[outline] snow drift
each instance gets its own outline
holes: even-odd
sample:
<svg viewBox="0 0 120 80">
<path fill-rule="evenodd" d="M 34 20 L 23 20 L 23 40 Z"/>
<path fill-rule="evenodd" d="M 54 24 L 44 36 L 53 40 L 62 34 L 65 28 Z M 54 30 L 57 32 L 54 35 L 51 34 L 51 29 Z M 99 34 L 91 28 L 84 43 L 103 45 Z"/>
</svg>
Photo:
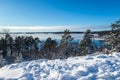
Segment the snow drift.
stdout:
<svg viewBox="0 0 120 80">
<path fill-rule="evenodd" d="M 105 54 L 92 54 L 87 56 L 79 57 L 72 57 L 67 59 L 63 59 L 49 60 L 43 59 L 26 62 L 13 64 L 4 66 L 4 67 L 0 69 L 0 80 L 34 80 L 120 80 L 120 53 L 116 53 L 115 51 L 115 53 L 107 55 Z"/>
</svg>

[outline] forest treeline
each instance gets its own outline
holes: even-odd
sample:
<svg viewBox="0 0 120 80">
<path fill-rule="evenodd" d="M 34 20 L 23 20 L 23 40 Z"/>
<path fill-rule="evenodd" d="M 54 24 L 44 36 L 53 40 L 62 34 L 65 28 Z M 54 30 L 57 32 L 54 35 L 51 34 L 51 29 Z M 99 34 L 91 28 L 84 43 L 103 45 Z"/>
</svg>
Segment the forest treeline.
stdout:
<svg viewBox="0 0 120 80">
<path fill-rule="evenodd" d="M 117 21 L 111 24 L 111 31 L 109 33 L 105 38 L 104 43 L 105 41 L 104 46 L 101 47 L 95 46 L 92 40 L 94 37 L 92 34 L 91 30 L 87 30 L 84 33 L 83 39 L 78 43 L 73 41 L 74 39 L 71 35 L 70 31 L 66 29 L 61 37 L 60 43 L 59 43 L 51 38 L 50 37 L 45 40 L 46 41 L 41 41 L 38 37 L 34 38 L 32 37 L 34 36 L 18 36 L 14 38 L 6 31 L 3 37 L 0 38 L 0 66 L 4 66 L 3 65 L 12 63 L 16 62 L 20 62 L 28 60 L 41 59 L 43 58 L 48 59 L 56 59 L 61 58 L 59 59 L 67 58 L 73 56 L 83 56 L 89 54 L 91 54 L 97 52 L 101 52 L 109 54 L 112 51 L 120 51 L 120 20 Z"/>
</svg>

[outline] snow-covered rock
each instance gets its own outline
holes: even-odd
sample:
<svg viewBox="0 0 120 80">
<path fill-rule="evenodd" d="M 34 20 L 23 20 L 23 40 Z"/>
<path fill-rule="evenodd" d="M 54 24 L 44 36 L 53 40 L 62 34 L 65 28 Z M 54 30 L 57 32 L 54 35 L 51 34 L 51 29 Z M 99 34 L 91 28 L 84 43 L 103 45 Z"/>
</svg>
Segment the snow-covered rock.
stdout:
<svg viewBox="0 0 120 80">
<path fill-rule="evenodd" d="M 79 57 L 72 57 L 67 59 L 63 59 L 49 60 L 43 59 L 26 62 L 13 64 L 4 66 L 5 67 L 0 68 L 0 80 L 34 80 L 120 80 L 120 53 L 116 53 L 118 52 L 111 54 L 108 55 L 104 54 L 92 54 L 87 56 Z"/>
</svg>

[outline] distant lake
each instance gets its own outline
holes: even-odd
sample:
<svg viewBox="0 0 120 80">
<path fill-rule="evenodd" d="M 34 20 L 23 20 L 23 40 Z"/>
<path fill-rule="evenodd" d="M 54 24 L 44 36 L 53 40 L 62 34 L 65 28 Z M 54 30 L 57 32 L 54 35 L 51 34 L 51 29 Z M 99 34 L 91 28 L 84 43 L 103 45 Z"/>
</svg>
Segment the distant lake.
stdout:
<svg viewBox="0 0 120 80">
<path fill-rule="evenodd" d="M 60 40 L 62 35 L 64 34 L 55 34 L 51 33 L 45 34 L 47 33 L 43 34 L 45 33 L 41 33 L 39 34 L 12 34 L 10 35 L 14 38 L 17 36 L 33 36 L 33 38 L 37 37 L 41 40 L 45 40 L 49 37 L 50 37 L 54 40 Z M 83 34 L 71 34 L 72 37 L 76 40 L 81 40 L 83 36 Z M 1 38 L 3 35 L 4 34 L 0 34 Z"/>
</svg>

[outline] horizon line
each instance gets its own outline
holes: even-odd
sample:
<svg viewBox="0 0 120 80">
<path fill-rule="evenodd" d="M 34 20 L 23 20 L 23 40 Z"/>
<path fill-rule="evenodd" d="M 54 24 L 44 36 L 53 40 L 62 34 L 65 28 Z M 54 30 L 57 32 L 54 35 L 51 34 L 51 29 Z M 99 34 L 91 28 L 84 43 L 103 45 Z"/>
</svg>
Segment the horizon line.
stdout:
<svg viewBox="0 0 120 80">
<path fill-rule="evenodd" d="M 67 29 L 73 32 L 80 32 L 83 31 L 81 32 L 88 30 L 86 29 L 90 29 L 92 31 L 100 31 L 111 30 L 109 25 L 105 26 L 107 25 L 95 26 L 85 26 L 87 25 L 79 26 L 71 26 L 65 25 L 63 26 L 0 26 L 0 28 L 1 32 L 6 29 L 7 30 L 9 30 L 11 32 L 62 32 L 66 29 Z"/>
</svg>

